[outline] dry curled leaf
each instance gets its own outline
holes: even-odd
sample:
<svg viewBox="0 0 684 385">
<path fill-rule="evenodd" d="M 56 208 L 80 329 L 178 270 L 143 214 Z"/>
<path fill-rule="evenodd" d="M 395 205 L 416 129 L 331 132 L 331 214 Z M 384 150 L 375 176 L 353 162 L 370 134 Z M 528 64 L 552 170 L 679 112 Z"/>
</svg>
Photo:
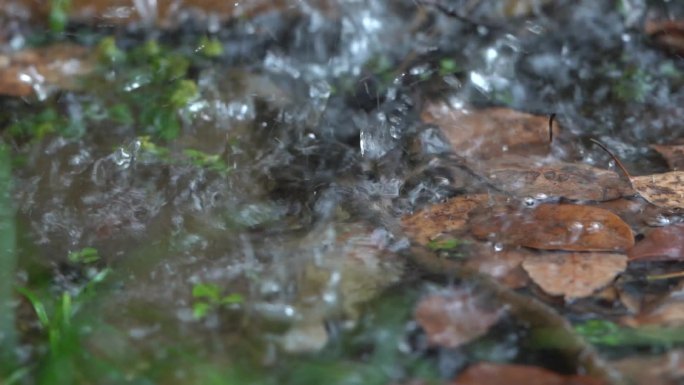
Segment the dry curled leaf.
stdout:
<svg viewBox="0 0 684 385">
<path fill-rule="evenodd" d="M 655 228 L 649 231 L 642 240 L 636 243 L 634 247 L 628 251 L 629 259 L 633 261 L 645 260 L 654 261 L 680 260 L 684 259 L 684 225 L 679 224 L 665 227 Z"/>
<path fill-rule="evenodd" d="M 539 199 L 556 198 L 564 198 L 572 200 L 599 201 L 604 201 L 618 198 L 631 192 L 629 184 L 613 171 L 595 168 L 588 165 L 555 161 L 549 162 L 545 159 L 539 159 L 528 157 L 509 157 L 490 162 L 480 163 L 477 167 L 478 172 L 489 180 L 493 185 L 502 190 L 516 195 L 520 197 L 531 197 Z"/>
<path fill-rule="evenodd" d="M 456 378 L 451 385 L 510 385 L 514 384 L 537 385 L 601 385 L 606 383 L 590 376 L 579 375 L 571 375 L 567 376 L 556 373 L 540 367 L 523 365 L 509 364 L 500 364 L 481 362 L 469 367 Z"/>
<path fill-rule="evenodd" d="M 402 220 L 402 226 L 407 234 L 416 242 L 420 244 L 425 245 L 442 234 L 464 230 L 469 212 L 476 208 L 489 202 L 501 201 L 503 198 L 499 196 L 494 196 L 487 194 L 474 194 L 455 197 L 443 203 L 433 205 L 411 215 L 405 216 Z"/>
<path fill-rule="evenodd" d="M 568 300 L 590 296 L 596 291 L 612 282 L 617 275 L 625 270 L 627 263 L 627 257 L 621 254 L 609 253 L 553 253 L 544 255 L 529 257 L 523 262 L 523 267 L 533 281 L 547 293 L 552 295 L 563 296 Z"/>
<path fill-rule="evenodd" d="M 483 336 L 500 318 L 504 314 L 502 309 L 490 309 L 485 306 L 479 295 L 471 290 L 457 289 L 448 292 L 431 295 L 420 300 L 415 311 L 415 318 L 419 325 L 425 330 L 430 344 L 450 348 L 459 346 Z"/>
<path fill-rule="evenodd" d="M 564 204 L 541 204 L 533 208 L 515 208 L 509 207 L 499 212 L 474 214 L 470 222 L 472 234 L 481 239 L 487 239 L 505 244 L 548 250 L 586 251 L 623 251 L 632 247 L 634 243 L 633 235 L 630 227 L 617 216 L 609 211 L 591 206 Z"/>
<path fill-rule="evenodd" d="M 666 161 L 669 167 L 673 170 L 680 170 L 684 169 L 684 144 L 678 144 L 674 145 L 651 145 L 650 147 L 659 153 Z"/>
<path fill-rule="evenodd" d="M 470 158 L 493 158 L 505 153 L 512 153 L 520 150 L 526 154 L 536 152 L 542 154 L 548 153 L 549 147 L 549 119 L 545 116 L 538 116 L 505 108 L 466 109 L 461 107 L 455 107 L 443 102 L 433 102 L 425 105 L 421 114 L 422 119 L 426 122 L 435 124 L 441 128 L 457 154 Z M 554 124 L 554 131 L 558 131 L 558 126 Z"/>
</svg>

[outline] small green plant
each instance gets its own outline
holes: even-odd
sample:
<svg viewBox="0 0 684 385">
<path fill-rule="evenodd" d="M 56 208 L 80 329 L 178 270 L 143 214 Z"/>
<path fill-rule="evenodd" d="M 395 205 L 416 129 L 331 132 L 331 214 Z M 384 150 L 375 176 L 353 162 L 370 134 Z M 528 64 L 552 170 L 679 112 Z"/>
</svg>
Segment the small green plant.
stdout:
<svg viewBox="0 0 684 385">
<path fill-rule="evenodd" d="M 459 71 L 461 69 L 460 68 L 454 59 L 450 58 L 444 58 L 440 60 L 439 65 L 439 74 L 442 76 L 449 75 Z"/>
<path fill-rule="evenodd" d="M 453 238 L 448 239 L 443 239 L 433 240 L 428 242 L 427 246 L 430 250 L 437 251 L 449 251 L 454 250 L 464 245 L 466 243 L 459 239 Z"/>
<path fill-rule="evenodd" d="M 74 263 L 88 264 L 96 262 L 101 259 L 97 250 L 97 249 L 90 247 L 86 247 L 78 251 L 70 252 L 68 255 L 68 260 Z"/>
<path fill-rule="evenodd" d="M 220 155 L 216 154 L 208 154 L 199 150 L 191 149 L 184 150 L 184 155 L 189 158 L 190 162 L 195 165 L 199 167 L 203 167 L 221 173 L 225 173 L 229 171 L 230 167 L 221 159 Z"/>
<path fill-rule="evenodd" d="M 198 52 L 206 57 L 211 58 L 215 58 L 221 56 L 224 52 L 222 43 L 218 39 L 214 38 L 210 38 L 206 36 L 202 36 L 199 42 L 198 47 Z"/>
<path fill-rule="evenodd" d="M 575 326 L 575 331 L 593 344 L 609 346 L 640 346 L 663 347 L 668 348 L 675 344 L 680 344 L 684 343 L 684 335 L 682 327 L 666 327 L 655 325 L 640 326 L 635 328 L 623 327 L 607 320 L 594 319 L 586 321 Z"/>
<path fill-rule="evenodd" d="M 211 311 L 215 310 L 222 306 L 236 305 L 244 303 L 244 299 L 242 295 L 238 293 L 234 293 L 226 295 L 221 295 L 221 290 L 218 285 L 207 283 L 198 283 L 193 286 L 192 293 L 193 298 L 195 301 L 193 305 L 193 314 L 196 319 L 203 319 Z"/>
<path fill-rule="evenodd" d="M 644 70 L 637 68 L 628 68 L 623 74 L 623 75 L 614 82 L 612 89 L 619 100 L 626 102 L 644 102 L 647 97 L 655 87 L 652 76 Z"/>
<path fill-rule="evenodd" d="M 69 14 L 69 10 L 71 6 L 71 0 L 51 0 L 50 3 L 49 22 L 50 30 L 55 33 L 62 33 L 65 29 L 68 22 Z"/>
</svg>

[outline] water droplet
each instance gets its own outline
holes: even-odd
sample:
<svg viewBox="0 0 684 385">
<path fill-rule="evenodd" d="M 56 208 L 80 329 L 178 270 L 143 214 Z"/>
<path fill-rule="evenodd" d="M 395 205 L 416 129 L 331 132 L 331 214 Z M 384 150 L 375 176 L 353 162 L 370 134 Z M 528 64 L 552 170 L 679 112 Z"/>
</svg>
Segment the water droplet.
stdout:
<svg viewBox="0 0 684 385">
<path fill-rule="evenodd" d="M 112 159 L 115 164 L 122 169 L 127 169 L 131 165 L 133 157 L 132 153 L 123 148 L 119 148 L 113 155 L 112 153 Z"/>
<path fill-rule="evenodd" d="M 532 197 L 525 197 L 523 200 L 524 205 L 528 207 L 532 207 L 535 206 L 537 200 Z"/>
<path fill-rule="evenodd" d="M 584 230 L 584 225 L 580 222 L 573 222 L 568 226 L 568 230 L 572 232 L 580 232 Z"/>
<path fill-rule="evenodd" d="M 496 252 L 500 252 L 502 251 L 504 247 L 502 243 L 497 242 L 497 243 L 494 244 L 494 249 Z"/>
<path fill-rule="evenodd" d="M 601 231 L 603 228 L 603 224 L 599 222 L 592 222 L 588 225 L 587 230 L 588 232 L 593 233 Z"/>
</svg>

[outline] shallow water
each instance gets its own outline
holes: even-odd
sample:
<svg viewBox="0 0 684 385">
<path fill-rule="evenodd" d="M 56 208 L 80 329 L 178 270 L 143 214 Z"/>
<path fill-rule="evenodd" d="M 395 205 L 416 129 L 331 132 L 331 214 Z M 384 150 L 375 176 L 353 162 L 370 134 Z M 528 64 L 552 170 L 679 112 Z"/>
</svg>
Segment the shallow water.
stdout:
<svg viewBox="0 0 684 385">
<path fill-rule="evenodd" d="M 79 90 L 46 92 L 44 100 L 1 98 L 3 127 L 33 118 L 51 108 L 77 135 L 53 133 L 37 138 L 5 135 L 15 154 L 14 182 L 19 240 L 17 280 L 41 295 L 50 311 L 64 290 L 74 298 L 76 310 L 59 357 L 50 355 L 25 300 L 16 306 L 22 338 L 17 349 L 19 364 L 31 368 L 22 383 L 203 383 L 294 383 L 385 384 L 413 379 L 448 380 L 469 362 L 523 360 L 570 372 L 569 363 L 550 360 L 524 343 L 526 328 L 510 320 L 480 343 L 461 350 L 428 348 L 410 314 L 416 298 L 439 287 L 401 256 L 409 241 L 395 229 L 398 217 L 422 205 L 475 189 L 478 181 L 449 164 L 448 144 L 418 117 L 424 101 L 438 97 L 452 104 L 501 105 L 544 115 L 554 113 L 566 129 L 557 139 L 568 157 L 605 167 L 610 159 L 583 139 L 594 136 L 612 147 L 634 173 L 663 171 L 666 165 L 646 145 L 680 138 L 684 111 L 684 61 L 652 46 L 636 23 L 654 9 L 670 17 L 683 16 L 681 6 L 667 2 L 558 1 L 515 18 L 490 5 L 478 4 L 465 20 L 445 15 L 430 7 L 417 7 L 414 1 L 337 0 L 327 10 L 314 2 L 291 2 L 292 8 L 221 22 L 209 29 L 201 21 L 163 29 L 142 25 L 109 29 L 86 23 L 74 24 L 61 39 L 92 46 L 113 32 L 121 52 L 133 52 L 156 40 L 164 53 L 145 53 L 122 64 L 106 63 L 89 75 Z M 154 78 L 178 64 L 150 64 L 168 56 L 188 57 L 189 71 L 178 76 L 194 81 L 198 93 L 176 109 L 161 93 L 174 93 L 175 76 Z M 222 296 L 236 295 L 234 304 L 221 304 L 193 294 L 193 287 L 214 284 Z M 5 45 L 26 44 L 40 32 L 17 23 Z M 90 265 L 68 260 L 69 253 L 93 247 L 101 258 Z M 207 34 L 220 43 L 223 52 L 216 56 L 202 56 Z M 146 112 L 159 104 L 158 116 L 171 109 L 172 120 L 145 119 Z M 130 118 L 116 118 L 110 109 L 121 102 L 128 107 Z M 110 275 L 92 287 L 87 284 L 106 268 Z M 209 310 L 198 317 L 195 305 L 206 300 Z M 166 132 L 177 124 L 177 135 Z"/>
</svg>

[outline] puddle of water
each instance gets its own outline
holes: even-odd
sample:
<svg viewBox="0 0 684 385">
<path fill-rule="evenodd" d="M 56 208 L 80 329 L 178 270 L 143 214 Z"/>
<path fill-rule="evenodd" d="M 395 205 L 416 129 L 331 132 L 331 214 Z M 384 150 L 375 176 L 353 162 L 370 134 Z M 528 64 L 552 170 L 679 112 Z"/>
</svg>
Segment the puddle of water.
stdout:
<svg viewBox="0 0 684 385">
<path fill-rule="evenodd" d="M 16 138 L 16 198 L 21 236 L 18 270 L 35 290 L 47 296 L 68 289 L 77 300 L 89 279 L 108 267 L 112 271 L 72 320 L 78 329 L 63 340 L 82 345 L 91 357 L 64 348 L 64 359 L 48 359 L 35 324 L 19 358 L 25 363 L 44 358 L 51 365 L 68 367 L 55 383 L 101 378 L 103 383 L 258 383 L 358 383 L 384 384 L 416 378 L 450 377 L 468 362 L 482 357 L 519 358 L 517 334 L 507 329 L 483 351 L 443 352 L 433 361 L 410 339 L 419 332 L 409 313 L 425 283 L 414 284 L 399 254 L 408 242 L 387 229 L 393 218 L 424 202 L 433 202 L 471 188 L 468 177 L 449 170 L 445 141 L 417 118 L 423 98 L 437 94 L 458 103 L 503 105 L 544 113 L 557 112 L 569 130 L 560 141 L 589 135 L 603 137 L 635 171 L 663 167 L 653 160 L 636 164 L 646 142 L 671 139 L 682 134 L 674 128 L 684 118 L 681 63 L 649 47 L 630 24 L 644 12 L 639 6 L 620 11 L 609 4 L 558 2 L 558 7 L 536 11 L 526 23 L 510 22 L 485 5 L 474 14 L 492 26 L 480 28 L 434 12 L 417 13 L 413 2 L 338 0 L 334 16 L 298 1 L 295 16 L 278 11 L 221 25 L 215 35 L 225 52 L 216 59 L 192 54 L 206 30 L 120 32 L 118 43 L 123 52 L 169 50 L 96 72 L 83 90 L 40 93 L 30 106 L 13 98 L 0 101 L 9 113 L 0 122 L 4 126 L 30 120 L 32 126 L 55 124 L 34 141 L 24 135 Z M 96 248 L 100 259 L 88 267 L 68 261 L 68 254 L 88 247 Z M 576 142 L 567 151 L 596 164 L 606 164 L 607 158 Z M 156 1 L 134 1 L 138 13 L 151 23 L 159 14 Z M 577 232 L 599 231 L 595 224 L 577 223 Z M 20 305 L 17 316 L 30 319 L 27 303 Z M 454 68 L 438 68 L 442 59 L 454 61 Z M 272 374 L 254 375 L 254 368 L 265 368 Z M 530 207 L 547 197 L 529 197 Z M 157 48 L 144 40 L 158 38 Z M 58 135 L 68 130 L 82 136 Z M 207 293 L 192 295 L 202 285 Z M 83 26 L 83 37 L 94 28 Z M 167 107 L 182 98 L 175 110 Z"/>
</svg>

